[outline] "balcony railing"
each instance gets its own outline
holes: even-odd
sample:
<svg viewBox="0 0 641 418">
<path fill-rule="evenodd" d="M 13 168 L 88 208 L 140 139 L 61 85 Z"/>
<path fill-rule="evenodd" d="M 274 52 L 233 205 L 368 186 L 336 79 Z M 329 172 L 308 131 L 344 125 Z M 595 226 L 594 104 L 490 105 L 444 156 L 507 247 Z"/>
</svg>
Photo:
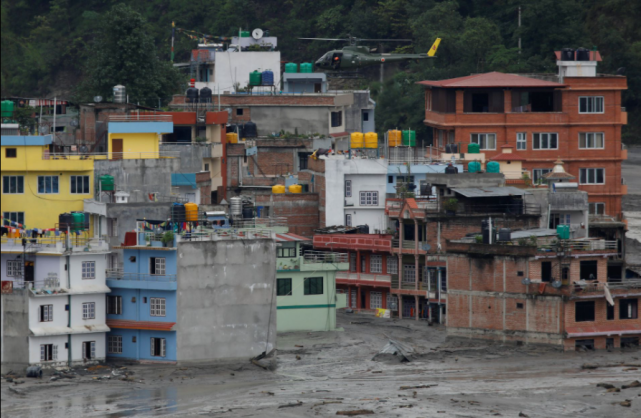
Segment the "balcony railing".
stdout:
<svg viewBox="0 0 641 418">
<path fill-rule="evenodd" d="M 109 115 L 109 122 L 172 122 L 173 119 L 171 115 L 144 114 L 131 114 L 127 115 L 121 114 L 114 115 Z"/>
<path fill-rule="evenodd" d="M 173 158 L 180 158 L 180 151 L 163 151 L 141 152 L 121 152 L 99 153 L 93 153 L 77 151 L 70 153 L 51 153 L 47 150 L 44 150 L 42 157 L 43 160 L 103 160 L 126 159 L 150 159 Z"/>
<path fill-rule="evenodd" d="M 457 214 L 465 214 L 469 215 L 476 214 L 490 214 L 497 213 L 501 214 L 524 215 L 541 215 L 541 207 L 537 204 L 523 204 L 519 203 L 517 204 L 503 204 L 487 205 L 465 204 L 460 204 L 457 211 Z"/>
<path fill-rule="evenodd" d="M 21 278 L 17 278 L 16 280 L 12 281 L 12 287 L 15 289 L 30 289 L 38 292 L 39 293 L 42 291 L 43 294 L 50 294 L 53 292 L 59 293 L 61 289 L 60 282 L 59 278 L 48 278 L 32 281 L 27 281 Z"/>
<path fill-rule="evenodd" d="M 605 287 L 607 286 L 609 290 L 614 290 L 641 289 L 641 279 L 635 279 L 631 280 L 623 280 L 619 282 L 607 282 L 609 283 L 599 282 L 582 284 L 574 283 L 570 286 L 572 294 L 587 293 L 599 293 L 604 292 Z"/>
<path fill-rule="evenodd" d="M 348 254 L 344 253 L 330 252 L 306 251 L 303 256 L 303 262 L 306 264 L 331 263 L 331 264 L 344 263 L 349 263 Z"/>
<path fill-rule="evenodd" d="M 273 218 L 256 218 L 244 220 L 236 220 L 232 223 L 234 228 L 243 229 L 250 229 L 263 228 L 261 229 L 276 227 L 288 227 L 287 218 L 281 217 L 275 217 Z"/>
<path fill-rule="evenodd" d="M 415 165 L 422 165 L 431 163 L 435 161 L 439 161 L 442 153 L 445 153 L 445 150 L 441 148 L 430 146 L 420 148 L 416 147 L 394 147 L 390 148 L 388 162 L 389 165 L 402 165 L 406 164 Z"/>
<path fill-rule="evenodd" d="M 339 279 L 353 281 L 355 282 L 360 281 L 376 282 L 380 282 L 384 284 L 390 284 L 392 275 L 387 274 L 375 274 L 357 273 L 343 272 L 339 272 L 336 276 L 337 281 Z"/>
<path fill-rule="evenodd" d="M 554 244 L 540 245 L 538 246 L 539 250 L 555 251 L 556 252 L 566 250 L 587 251 L 610 250 L 618 250 L 618 242 L 614 241 L 595 239 L 585 239 L 583 240 L 563 240 L 558 243 Z"/>
<path fill-rule="evenodd" d="M 206 230 L 208 231 L 187 233 L 177 236 L 177 242 L 194 242 L 213 241 L 236 240 L 274 239 L 275 235 L 274 231 L 270 229 L 259 229 L 261 228 L 240 230 L 235 228 L 228 228 L 229 229 Z"/>
<path fill-rule="evenodd" d="M 120 269 L 108 269 L 106 272 L 107 279 L 116 280 L 141 281 L 164 282 L 176 282 L 176 274 L 153 275 L 146 273 L 131 273 L 125 272 Z"/>
</svg>

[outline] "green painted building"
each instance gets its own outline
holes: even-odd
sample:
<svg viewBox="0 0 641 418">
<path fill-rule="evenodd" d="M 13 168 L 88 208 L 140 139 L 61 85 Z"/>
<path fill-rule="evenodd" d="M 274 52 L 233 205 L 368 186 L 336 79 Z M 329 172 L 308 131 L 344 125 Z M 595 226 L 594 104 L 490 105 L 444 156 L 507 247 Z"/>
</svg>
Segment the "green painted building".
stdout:
<svg viewBox="0 0 641 418">
<path fill-rule="evenodd" d="M 331 331 L 336 329 L 336 310 L 347 307 L 346 294 L 336 294 L 336 272 L 349 270 L 349 264 L 347 254 L 315 251 L 303 251 L 302 244 L 311 241 L 303 237 L 292 234 L 276 234 L 279 245 L 277 252 L 277 326 L 278 332 L 297 331 Z"/>
</svg>

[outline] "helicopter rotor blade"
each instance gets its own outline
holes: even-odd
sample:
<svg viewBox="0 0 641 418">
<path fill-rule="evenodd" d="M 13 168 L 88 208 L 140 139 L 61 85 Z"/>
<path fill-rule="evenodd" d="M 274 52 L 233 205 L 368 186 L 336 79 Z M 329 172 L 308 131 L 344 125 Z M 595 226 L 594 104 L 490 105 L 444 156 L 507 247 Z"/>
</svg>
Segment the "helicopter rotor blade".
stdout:
<svg viewBox="0 0 641 418">
<path fill-rule="evenodd" d="M 297 38 L 300 40 L 314 40 L 331 41 L 351 41 L 348 39 L 330 38 Z"/>
<path fill-rule="evenodd" d="M 411 39 L 358 39 L 358 41 L 366 41 L 385 42 L 413 42 L 413 40 Z"/>
</svg>

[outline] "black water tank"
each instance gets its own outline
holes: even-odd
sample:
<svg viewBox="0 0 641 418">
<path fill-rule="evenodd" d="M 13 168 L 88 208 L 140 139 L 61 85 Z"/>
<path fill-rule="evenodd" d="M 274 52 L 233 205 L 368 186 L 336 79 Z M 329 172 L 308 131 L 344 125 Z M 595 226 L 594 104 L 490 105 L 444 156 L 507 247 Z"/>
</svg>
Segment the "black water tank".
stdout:
<svg viewBox="0 0 641 418">
<path fill-rule="evenodd" d="M 212 90 L 207 87 L 204 87 L 204 88 L 200 90 L 200 102 L 203 103 L 211 103 L 212 101 Z"/>
<path fill-rule="evenodd" d="M 172 207 L 172 221 L 175 222 L 185 222 L 186 220 L 186 213 L 185 209 L 184 204 L 176 203 L 174 203 Z"/>
<path fill-rule="evenodd" d="M 72 229 L 73 219 L 71 213 L 64 213 L 59 215 L 59 229 L 62 230 Z"/>
<path fill-rule="evenodd" d="M 193 87 L 191 87 L 187 89 L 186 94 L 186 99 L 187 103 L 198 103 L 199 99 L 199 90 Z"/>
<path fill-rule="evenodd" d="M 257 125 L 250 121 L 246 123 L 245 124 L 243 128 L 244 134 L 244 138 L 255 138 L 258 136 L 257 133 Z"/>
<path fill-rule="evenodd" d="M 590 52 L 588 49 L 584 48 L 578 48 L 577 51 L 576 56 L 576 60 L 579 61 L 590 61 Z"/>
<path fill-rule="evenodd" d="M 253 219 L 254 217 L 254 211 L 255 207 L 253 206 L 244 206 L 242 210 L 242 215 L 244 219 Z"/>
<path fill-rule="evenodd" d="M 453 153 L 452 148 L 451 150 L 451 146 L 450 144 L 446 144 L 445 147 L 445 152 L 449 154 L 449 153 Z"/>
<path fill-rule="evenodd" d="M 575 59 L 575 53 L 574 49 L 570 48 L 563 48 L 561 51 L 561 61 L 574 61 Z"/>
<path fill-rule="evenodd" d="M 357 228 L 360 234 L 369 234 L 369 226 L 367 225 L 359 225 L 361 226 L 357 226 Z"/>
<path fill-rule="evenodd" d="M 506 242 L 511 241 L 511 229 L 509 228 L 502 228 L 500 229 L 499 230 L 499 238 L 498 240 L 502 242 Z"/>
<path fill-rule="evenodd" d="M 445 174 L 456 174 L 458 173 L 458 169 L 452 165 L 451 164 L 447 166 L 445 170 Z"/>
</svg>

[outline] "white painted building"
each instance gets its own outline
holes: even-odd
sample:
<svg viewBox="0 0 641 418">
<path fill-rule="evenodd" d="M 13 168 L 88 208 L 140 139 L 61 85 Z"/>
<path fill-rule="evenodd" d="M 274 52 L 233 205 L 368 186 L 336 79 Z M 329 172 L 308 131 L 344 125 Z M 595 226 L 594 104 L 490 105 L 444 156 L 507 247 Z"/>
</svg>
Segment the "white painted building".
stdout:
<svg viewBox="0 0 641 418">
<path fill-rule="evenodd" d="M 69 242 L 62 236 L 29 240 L 24 248 L 21 239 L 3 239 L 1 247 L 1 276 L 3 288 L 2 330 L 3 334 L 2 353 L 2 363 L 53 366 L 94 363 L 105 360 L 106 352 L 106 334 L 109 330 L 106 324 L 106 294 L 111 291 L 106 285 L 107 258 L 110 253 L 107 243 L 101 240 L 74 237 Z M 10 341 L 5 344 L 5 336 Z"/>
<path fill-rule="evenodd" d="M 385 205 L 388 167 L 386 160 L 378 159 L 348 159 L 339 154 L 338 156 L 320 157 L 325 159 L 326 205 L 326 225 L 349 225 L 353 226 L 368 225 L 371 233 L 378 231 L 383 231 L 387 229 L 387 218 L 385 214 Z"/>
</svg>

